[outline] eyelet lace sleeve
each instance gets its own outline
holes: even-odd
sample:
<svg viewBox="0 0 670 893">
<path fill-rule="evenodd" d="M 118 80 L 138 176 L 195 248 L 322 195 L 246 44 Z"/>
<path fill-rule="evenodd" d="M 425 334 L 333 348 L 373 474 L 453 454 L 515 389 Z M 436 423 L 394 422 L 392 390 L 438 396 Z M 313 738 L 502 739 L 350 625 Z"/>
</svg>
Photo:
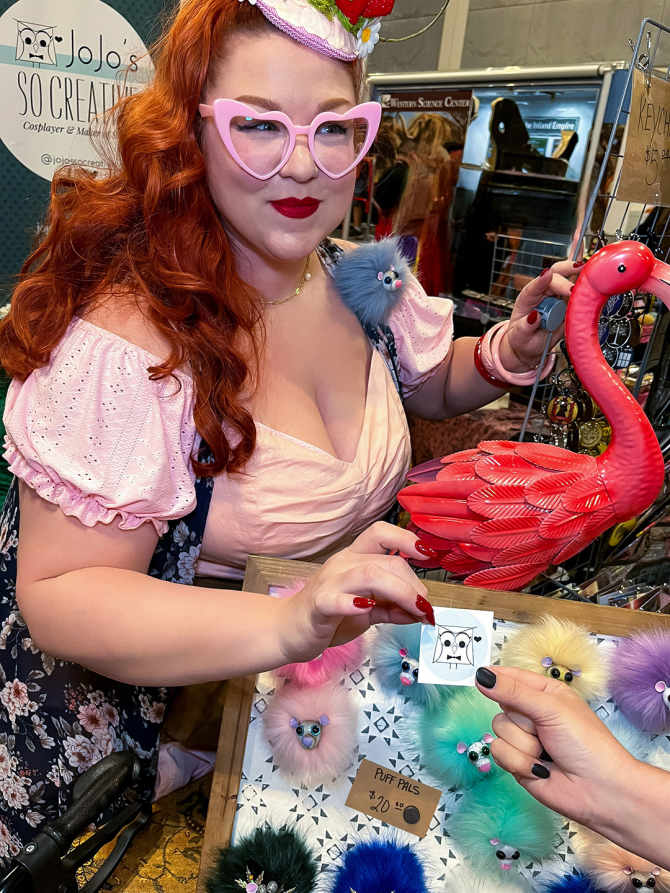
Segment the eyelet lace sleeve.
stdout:
<svg viewBox="0 0 670 893">
<path fill-rule="evenodd" d="M 161 361 L 133 343 L 81 319 L 74 319 L 46 366 L 35 371 L 23 382 L 13 381 L 9 387 L 4 416 L 6 431 L 4 455 L 12 473 L 23 480 L 44 499 L 59 506 L 66 515 L 75 517 L 87 527 L 121 518 L 120 529 L 131 530 L 150 520 L 160 536 L 167 531 L 167 521 L 187 515 L 195 506 L 194 474 L 189 463 L 196 437 L 193 419 L 194 392 L 192 378 L 178 371 L 174 376 L 151 382 L 147 368 Z"/>
<path fill-rule="evenodd" d="M 389 315 L 388 324 L 393 333 L 397 348 L 399 371 L 404 397 L 411 396 L 424 384 L 449 353 L 453 340 L 453 302 L 448 299 L 427 296 L 423 288 L 415 277 L 411 277 L 400 300 Z"/>
</svg>

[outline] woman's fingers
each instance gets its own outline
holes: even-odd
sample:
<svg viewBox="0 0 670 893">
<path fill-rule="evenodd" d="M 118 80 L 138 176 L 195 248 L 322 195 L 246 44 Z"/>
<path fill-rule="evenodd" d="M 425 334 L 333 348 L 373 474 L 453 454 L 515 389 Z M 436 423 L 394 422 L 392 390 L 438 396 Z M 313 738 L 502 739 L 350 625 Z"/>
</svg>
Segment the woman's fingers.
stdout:
<svg viewBox="0 0 670 893">
<path fill-rule="evenodd" d="M 387 608 L 391 605 L 412 616 L 416 622 L 427 622 L 427 615 L 421 605 L 424 598 L 412 581 L 408 581 L 378 562 L 369 561 L 349 568 L 343 571 L 328 585 L 319 587 L 315 597 L 314 609 L 317 623 L 332 623 L 332 619 L 339 616 L 352 616 L 363 613 L 369 613 L 377 606 Z"/>
<path fill-rule="evenodd" d="M 504 713 L 500 713 L 493 718 L 492 728 L 497 738 L 505 740 L 509 744 L 518 750 L 534 758 L 538 758 L 543 751 L 543 747 L 536 735 L 532 733 L 518 724 L 515 719 Z"/>
<path fill-rule="evenodd" d="M 420 541 L 414 533 L 399 527 L 381 521 L 373 524 L 357 537 L 346 551 L 358 554 L 375 554 L 382 555 L 396 552 L 400 552 L 413 558 L 424 560 L 426 556 L 416 548 L 416 543 Z"/>
<path fill-rule="evenodd" d="M 554 704 L 556 696 L 565 696 L 573 694 L 566 688 L 565 684 L 549 677 L 514 668 L 495 667 L 491 668 L 479 668 L 476 675 L 477 686 L 484 695 L 496 701 L 505 708 L 509 708 L 524 715 L 537 724 L 556 712 Z"/>
<path fill-rule="evenodd" d="M 545 763 L 540 761 L 539 757 L 520 750 L 503 738 L 497 738 L 490 744 L 491 754 L 497 765 L 518 778 L 529 780 L 548 780 L 551 776 L 551 768 Z"/>
</svg>

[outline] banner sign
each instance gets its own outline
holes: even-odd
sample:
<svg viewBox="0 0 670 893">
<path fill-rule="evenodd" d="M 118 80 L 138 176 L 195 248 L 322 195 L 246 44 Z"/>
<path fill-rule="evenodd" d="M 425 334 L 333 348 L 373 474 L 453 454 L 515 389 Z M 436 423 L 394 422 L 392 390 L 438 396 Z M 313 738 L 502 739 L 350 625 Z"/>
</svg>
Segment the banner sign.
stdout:
<svg viewBox="0 0 670 893">
<path fill-rule="evenodd" d="M 102 167 L 103 163 L 90 139 L 99 132 L 100 117 L 122 97 L 136 93 L 144 87 L 153 74 L 153 66 L 142 39 L 121 14 L 100 0 L 18 0 L 0 18 L 0 138 L 12 154 L 29 170 L 47 180 L 51 180 L 55 171 L 65 164 L 82 165 L 91 169 Z"/>
</svg>

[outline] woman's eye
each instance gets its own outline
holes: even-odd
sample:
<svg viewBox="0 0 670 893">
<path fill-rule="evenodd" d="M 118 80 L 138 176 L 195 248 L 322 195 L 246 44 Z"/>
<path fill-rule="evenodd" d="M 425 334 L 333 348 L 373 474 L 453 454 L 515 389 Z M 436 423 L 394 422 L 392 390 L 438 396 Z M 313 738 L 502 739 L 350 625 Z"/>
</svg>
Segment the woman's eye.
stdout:
<svg viewBox="0 0 670 893">
<path fill-rule="evenodd" d="M 277 130 L 277 124 L 272 121 L 266 121 L 250 118 L 245 118 L 237 121 L 235 126 L 238 131 L 245 132 L 272 132 Z"/>
<path fill-rule="evenodd" d="M 345 135 L 348 129 L 345 125 L 335 122 L 329 122 L 319 126 L 317 133 L 321 135 Z"/>
<path fill-rule="evenodd" d="M 409 662 L 405 661 L 403 661 L 401 665 L 401 669 L 405 672 L 409 672 L 410 666 Z"/>
</svg>

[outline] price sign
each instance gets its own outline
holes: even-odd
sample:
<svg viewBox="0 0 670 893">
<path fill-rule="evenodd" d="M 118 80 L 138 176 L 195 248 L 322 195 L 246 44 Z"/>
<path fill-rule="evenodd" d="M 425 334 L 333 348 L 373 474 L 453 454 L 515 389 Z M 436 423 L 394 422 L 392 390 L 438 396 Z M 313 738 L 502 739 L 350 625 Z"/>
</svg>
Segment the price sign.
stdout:
<svg viewBox="0 0 670 893">
<path fill-rule="evenodd" d="M 425 836 L 440 799 L 441 791 L 387 768 L 365 759 L 361 763 L 346 802 L 347 806 L 401 829 L 421 837 Z"/>
</svg>

